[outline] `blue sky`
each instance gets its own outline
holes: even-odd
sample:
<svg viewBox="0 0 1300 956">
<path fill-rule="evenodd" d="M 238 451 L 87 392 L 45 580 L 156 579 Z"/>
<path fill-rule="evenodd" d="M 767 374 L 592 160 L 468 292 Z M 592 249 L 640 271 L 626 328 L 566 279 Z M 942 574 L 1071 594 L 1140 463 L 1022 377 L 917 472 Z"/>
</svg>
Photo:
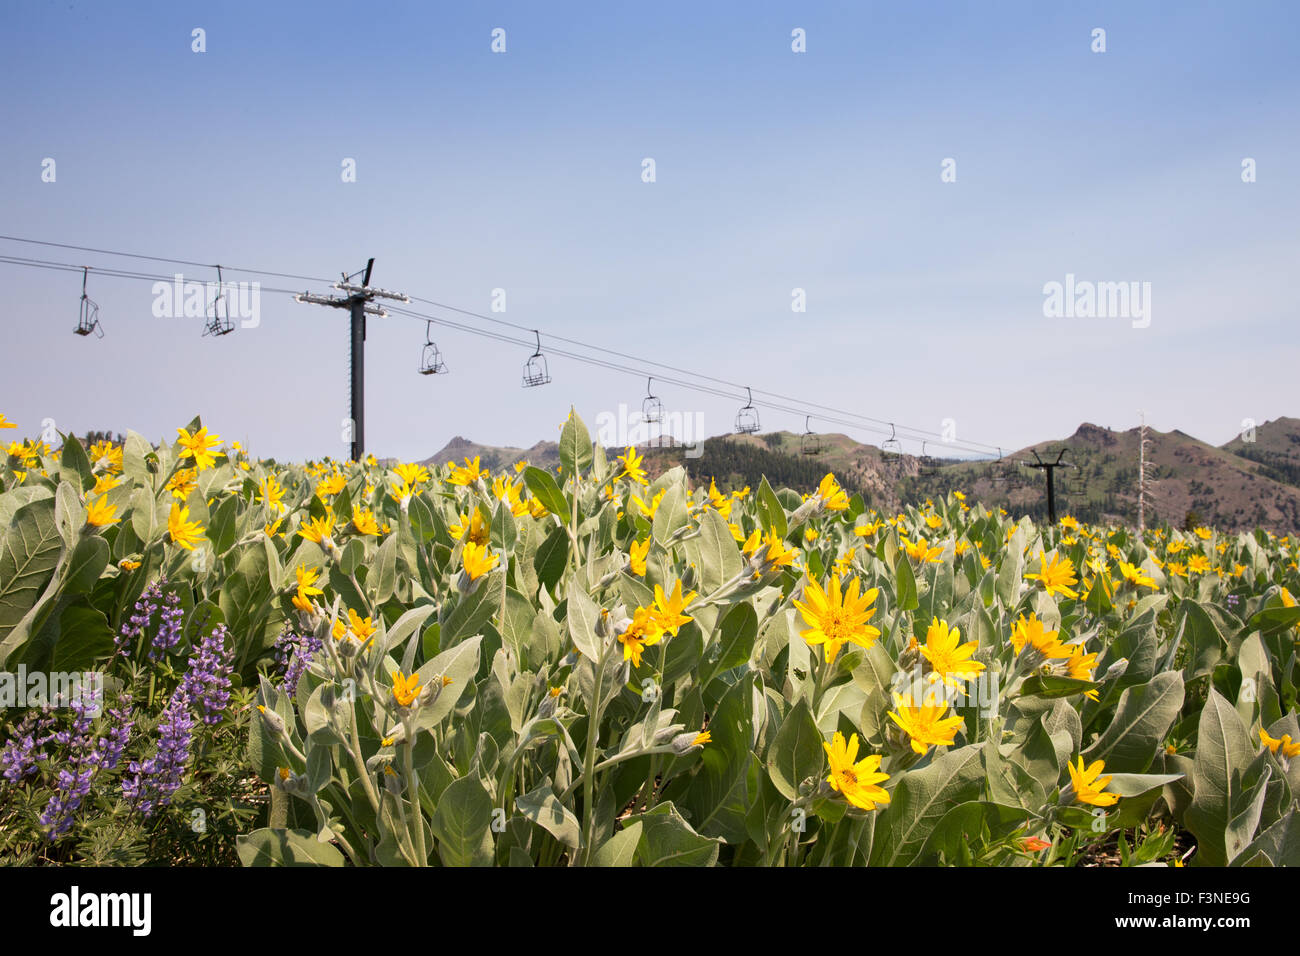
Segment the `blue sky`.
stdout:
<svg viewBox="0 0 1300 956">
<path fill-rule="evenodd" d="M 1127 429 L 1139 418 L 1219 444 L 1243 421 L 1299 414 L 1289 372 L 1298 362 L 1294 281 L 1300 213 L 1296 5 L 1019 3 L 807 4 L 320 4 L 24 4 L 8 10 L 0 57 L 7 95 L 0 103 L 0 234 L 331 278 L 376 256 L 374 284 L 488 314 L 494 288 L 506 289 L 506 321 L 802 399 L 938 432 L 953 418 L 958 440 L 1011 447 L 1071 434 L 1082 420 Z M 81 275 L 0 265 L 9 286 L 0 326 L 5 358 L 0 410 L 31 434 L 49 417 L 63 430 L 134 429 L 157 440 L 199 413 L 214 431 L 279 459 L 345 454 L 338 423 L 349 411 L 345 314 L 263 291 L 259 327 L 203 339 L 198 319 L 154 318 L 150 283 L 90 275 L 106 338 L 73 337 Z M 424 323 L 396 315 L 369 323 L 366 445 L 378 455 L 425 458 L 457 433 L 485 443 L 526 445 L 553 436 L 571 404 L 590 422 L 644 396 L 645 378 L 553 358 L 550 386 L 520 389 L 524 348 L 445 328 L 434 331 L 452 375 L 417 375 Z M 1044 317 L 1042 286 L 1070 274 L 1082 280 L 1151 282 L 1151 321 Z M 0 254 L 213 279 L 208 271 L 0 241 Z M 654 388 L 668 409 L 700 416 L 706 434 L 728 432 L 739 402 L 664 384 Z M 803 416 L 761 408 L 763 429 L 803 430 Z M 880 433 L 821 421 L 810 426 L 879 442 Z M 418 304 L 413 308 L 491 329 L 489 324 Z M 807 312 L 791 312 L 791 289 L 806 289 Z M 1242 158 L 1256 159 L 1258 181 L 1242 183 Z M 356 159 L 357 182 L 341 182 L 342 159 Z M 327 291 L 318 285 L 263 278 L 265 285 Z M 807 53 L 791 52 L 793 28 L 806 30 Z M 941 162 L 956 159 L 957 181 L 940 182 Z M 489 49 L 495 27 L 506 30 L 506 54 Z M 206 53 L 191 52 L 193 28 L 206 30 Z M 656 182 L 641 182 L 643 158 L 655 159 Z M 1106 53 L 1090 50 L 1096 27 L 1106 29 Z M 56 182 L 40 179 L 45 157 L 56 160 Z"/>
</svg>

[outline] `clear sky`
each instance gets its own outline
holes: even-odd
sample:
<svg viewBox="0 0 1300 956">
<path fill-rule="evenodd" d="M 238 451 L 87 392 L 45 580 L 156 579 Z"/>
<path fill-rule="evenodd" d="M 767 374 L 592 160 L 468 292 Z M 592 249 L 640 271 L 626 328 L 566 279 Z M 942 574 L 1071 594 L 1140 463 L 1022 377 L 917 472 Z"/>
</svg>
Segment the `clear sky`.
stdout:
<svg viewBox="0 0 1300 956">
<path fill-rule="evenodd" d="M 1299 414 L 1296 282 L 1300 213 L 1300 6 L 1293 3 L 397 3 L 28 3 L 7 5 L 0 40 L 0 234 L 331 278 L 377 258 L 373 284 L 491 315 L 493 289 L 507 290 L 503 320 L 724 379 L 937 432 L 952 418 L 958 439 L 1012 447 L 1071 434 L 1081 421 L 1127 429 L 1144 407 L 1150 424 L 1223 443 L 1243 421 Z M 265 457 L 345 456 L 338 423 L 349 411 L 346 314 L 262 291 L 259 326 L 204 339 L 198 318 L 155 318 L 151 283 L 90 274 L 106 337 L 74 337 L 81 275 L 0 264 L 0 410 L 30 435 L 49 417 L 63 430 L 134 429 L 156 440 L 200 413 L 211 429 Z M 434 332 L 452 374 L 417 375 L 425 323 L 397 315 L 369 323 L 367 450 L 422 459 L 457 434 L 485 443 L 525 445 L 554 436 L 571 403 L 590 422 L 644 396 L 645 378 L 552 358 L 552 384 L 523 390 L 519 370 L 530 349 L 444 328 Z M 1150 320 L 1045 316 L 1045 283 L 1075 281 L 1150 283 Z M 210 271 L 0 241 L 0 254 L 213 279 Z M 654 387 L 667 409 L 700 416 L 706 434 L 729 432 L 739 402 L 664 384 Z M 760 408 L 763 429 L 803 430 L 803 416 Z M 812 419 L 810 427 L 879 442 L 881 435 Z M 416 303 L 413 308 L 491 329 L 487 323 Z M 264 278 L 265 285 L 328 292 L 322 285 Z M 1257 182 L 1242 182 L 1242 159 L 1255 159 Z M 792 312 L 792 289 L 805 289 L 807 312 Z M 793 29 L 806 31 L 806 53 L 791 51 Z M 206 31 L 206 53 L 192 52 L 193 29 Z M 505 29 L 506 52 L 491 51 L 493 29 Z M 341 181 L 344 159 L 356 160 L 356 182 Z M 946 158 L 956 160 L 956 182 L 940 181 Z M 1094 28 L 1105 29 L 1105 53 L 1092 52 Z M 641 181 L 644 158 L 655 160 L 655 182 Z M 41 181 L 44 159 L 55 159 L 55 182 Z"/>
</svg>

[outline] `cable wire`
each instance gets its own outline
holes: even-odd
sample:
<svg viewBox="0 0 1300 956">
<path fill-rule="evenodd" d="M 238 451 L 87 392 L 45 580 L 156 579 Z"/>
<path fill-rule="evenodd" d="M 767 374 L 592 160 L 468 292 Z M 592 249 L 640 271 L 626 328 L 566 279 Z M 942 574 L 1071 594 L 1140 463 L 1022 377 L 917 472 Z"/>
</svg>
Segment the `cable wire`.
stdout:
<svg viewBox="0 0 1300 956">
<path fill-rule="evenodd" d="M 975 441 L 945 441 L 940 433 L 760 389 L 750 389 L 743 384 L 550 333 L 543 333 L 507 320 L 422 297 L 410 296 L 411 300 L 515 330 L 532 332 L 539 337 L 616 358 L 639 363 L 642 367 L 636 368 L 550 346 L 547 353 L 610 370 L 645 377 L 649 374 L 644 366 L 667 370 L 698 382 L 658 374 L 653 376 L 663 382 L 730 400 L 740 400 L 741 396 L 699 383 L 706 382 L 763 396 L 775 401 L 750 401 L 754 406 L 798 416 L 809 416 L 807 409 L 818 409 L 817 419 L 822 422 L 925 443 L 938 438 L 947 449 L 956 449 L 983 455 L 996 451 L 998 460 L 1004 458 L 1001 446 Z M 175 277 L 114 268 L 94 267 L 0 254 L 0 263 L 63 271 L 93 271 L 98 275 L 158 282 L 173 282 Z M 0 240 L 217 270 L 219 264 L 172 257 L 156 256 L 10 236 L 0 235 Z M 532 343 L 446 319 L 385 304 L 388 311 L 431 322 L 505 343 L 533 347 Z M 332 285 L 334 280 L 270 270 L 219 265 L 225 271 L 294 279 Z M 298 290 L 261 287 L 264 291 L 295 295 Z"/>
</svg>

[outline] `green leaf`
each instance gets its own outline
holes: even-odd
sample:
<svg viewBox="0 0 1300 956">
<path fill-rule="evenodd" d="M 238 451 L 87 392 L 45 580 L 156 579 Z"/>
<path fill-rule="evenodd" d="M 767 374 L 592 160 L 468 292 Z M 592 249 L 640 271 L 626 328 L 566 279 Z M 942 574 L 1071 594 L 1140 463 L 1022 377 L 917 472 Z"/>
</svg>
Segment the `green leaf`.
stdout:
<svg viewBox="0 0 1300 956">
<path fill-rule="evenodd" d="M 156 500 L 152 491 L 148 486 L 137 487 L 131 496 L 130 503 L 132 528 L 146 548 L 155 543 L 167 529 L 167 519 L 161 511 L 163 506 Z"/>
<path fill-rule="evenodd" d="M 871 866 L 896 866 L 911 864 L 920 853 L 931 833 L 947 813 L 958 804 L 977 799 L 984 780 L 981 745 L 963 747 L 940 755 L 927 766 L 904 774 L 892 793 L 890 804 L 883 810 L 873 811 L 882 814 L 877 823 Z"/>
<path fill-rule="evenodd" d="M 1241 776 L 1255 756 L 1255 748 L 1246 727 L 1232 704 L 1211 686 L 1199 719 L 1193 776 L 1193 799 L 1185 814 L 1186 825 L 1197 838 L 1198 848 L 1195 861 L 1200 865 L 1225 866 L 1230 862 L 1227 843 L 1229 825 L 1238 812 Z"/>
<path fill-rule="evenodd" d="M 702 667 L 700 673 L 700 686 L 705 687 L 719 674 L 747 663 L 752 653 L 758 630 L 758 621 L 756 613 L 750 604 L 742 602 L 734 605 L 725 613 L 718 625 L 718 646 L 716 659 Z"/>
<path fill-rule="evenodd" d="M 418 631 L 431 614 L 436 610 L 436 605 L 430 604 L 425 604 L 413 608 L 405 612 L 387 629 L 382 650 L 383 654 L 391 654 L 405 641 Z"/>
<path fill-rule="evenodd" d="M 98 662 L 109 656 L 113 651 L 114 633 L 102 611 L 83 603 L 72 603 L 63 608 L 59 616 L 59 636 L 54 645 L 51 666 L 52 671 L 77 672 L 89 670 Z"/>
<path fill-rule="evenodd" d="M 769 776 L 780 793 L 788 799 L 797 799 L 800 785 L 805 779 L 819 775 L 825 760 L 822 736 L 817 727 L 807 702 L 804 698 L 800 698 L 783 720 L 767 754 L 766 765 Z"/>
<path fill-rule="evenodd" d="M 571 522 L 572 514 L 567 500 L 551 474 L 533 466 L 528 466 L 523 473 L 524 481 L 531 494 L 539 500 L 547 510 L 558 517 L 565 526 Z"/>
<path fill-rule="evenodd" d="M 559 454 L 561 465 L 566 475 L 581 475 L 592 465 L 592 441 L 585 425 L 572 407 L 562 430 L 559 445 Z"/>
<path fill-rule="evenodd" d="M 1162 672 L 1146 684 L 1126 689 L 1121 695 L 1113 718 L 1100 739 L 1084 753 L 1088 764 L 1099 759 L 1105 762 L 1106 772 L 1142 773 L 1150 766 L 1181 709 L 1184 701 L 1184 686 L 1181 672 Z"/>
<path fill-rule="evenodd" d="M 755 675 L 751 673 L 728 689 L 711 713 L 709 727 L 711 738 L 700 753 L 701 768 L 693 779 L 684 799 L 684 805 L 699 832 L 708 837 L 717 837 L 736 845 L 747 840 L 745 820 L 749 807 L 746 783 L 747 772 L 752 761 L 754 688 Z"/>
<path fill-rule="evenodd" d="M 553 588 L 563 576 L 567 565 L 570 543 L 567 529 L 562 526 L 555 526 L 541 543 L 537 551 L 534 564 L 538 581 L 543 588 Z"/>
<path fill-rule="evenodd" d="M 788 533 L 788 526 L 787 519 L 784 509 L 768 482 L 766 477 L 762 477 L 758 492 L 757 501 L 766 519 L 765 526 L 766 530 L 773 531 L 780 539 L 784 539 Z"/>
<path fill-rule="evenodd" d="M 932 862 L 941 856 L 950 863 L 959 857 L 962 845 L 976 844 L 973 849 L 977 852 L 983 848 L 983 833 L 987 827 L 991 842 L 997 842 L 1009 836 L 1029 818 L 1029 812 L 1023 808 L 982 801 L 968 801 L 957 805 L 947 811 L 934 827 L 916 858 L 916 862 Z"/>
<path fill-rule="evenodd" d="M 421 686 L 426 685 L 438 675 L 451 678 L 451 683 L 445 686 L 433 704 L 421 708 L 416 717 L 416 729 L 425 729 L 434 726 L 452 712 L 461 697 L 472 683 L 479 670 L 482 636 L 475 636 L 444 651 L 420 667 L 418 671 Z"/>
<path fill-rule="evenodd" d="M 432 818 L 431 825 L 440 860 L 447 866 L 487 866 L 492 864 L 494 855 L 491 828 L 493 809 L 492 801 L 479 778 L 475 775 L 456 779 L 443 790 Z"/>
<path fill-rule="evenodd" d="M 448 648 L 473 635 L 480 634 L 501 605 L 505 586 L 505 574 L 498 569 L 479 579 L 477 588 L 470 595 L 462 595 L 458 603 L 445 620 L 441 622 L 441 647 Z"/>
<path fill-rule="evenodd" d="M 92 484 L 93 468 L 86 451 L 79 439 L 72 435 L 68 435 L 64 437 L 60 465 L 60 473 L 63 480 L 72 481 L 77 486 L 78 490 L 84 490 L 88 484 Z"/>
<path fill-rule="evenodd" d="M 562 844 L 575 849 L 581 846 L 581 829 L 579 819 L 562 804 L 555 794 L 549 778 L 545 778 L 537 788 L 516 798 L 515 803 L 518 810 L 527 818 L 545 829 Z"/>
<path fill-rule="evenodd" d="M 909 558 L 901 553 L 896 568 L 896 585 L 898 608 L 903 611 L 910 611 L 919 607 L 917 587 Z"/>
<path fill-rule="evenodd" d="M 1190 599 L 1182 603 L 1184 618 L 1184 639 L 1189 644 L 1190 652 L 1184 671 L 1184 680 L 1191 681 L 1213 672 L 1227 645 L 1227 641 L 1203 607 Z"/>
<path fill-rule="evenodd" d="M 652 525 L 652 534 L 655 541 L 665 547 L 674 534 L 686 525 L 688 516 L 684 489 L 681 484 L 673 484 L 666 489 L 664 495 L 656 509 Z"/>
<path fill-rule="evenodd" d="M 237 496 L 231 495 L 220 502 L 211 517 L 206 533 L 216 555 L 221 556 L 234 544 L 237 534 L 237 510 L 240 500 Z"/>
<path fill-rule="evenodd" d="M 672 802 L 657 805 L 654 809 L 635 818 L 643 827 L 637 850 L 638 858 L 643 866 L 711 866 L 715 864 L 719 853 L 719 843 L 696 833 L 682 817 Z"/>
<path fill-rule="evenodd" d="M 995 587 L 996 593 L 1004 608 L 1010 609 L 1015 606 L 1022 582 L 1023 554 L 1019 545 L 1004 547 L 1002 561 L 998 574 Z M 1017 537 L 1023 533 L 1017 531 Z"/>
<path fill-rule="evenodd" d="M 595 626 L 600 617 L 600 608 L 574 580 L 567 595 L 566 629 L 570 639 L 580 652 L 592 662 L 599 662 L 601 648 L 601 640 L 595 632 Z"/>
<path fill-rule="evenodd" d="M 743 570 L 744 562 L 735 540 L 726 522 L 716 510 L 709 509 L 700 517 L 699 534 L 685 542 L 684 549 L 690 562 L 696 564 L 701 593 L 709 594 L 736 576 Z"/>
<path fill-rule="evenodd" d="M 1180 773 L 1166 774 L 1143 774 L 1121 773 L 1112 774 L 1106 773 L 1112 778 L 1104 790 L 1109 793 L 1114 793 L 1125 798 L 1129 798 L 1138 796 L 1156 788 L 1162 788 L 1166 785 L 1182 779 L 1184 775 Z"/>
<path fill-rule="evenodd" d="M 379 547 L 370 574 L 367 578 L 367 585 L 375 586 L 375 605 L 382 605 L 392 597 L 397 585 L 396 563 L 399 540 L 397 535 L 391 533 Z"/>
<path fill-rule="evenodd" d="M 1300 866 L 1300 812 L 1292 809 L 1258 835 L 1249 846 L 1242 851 L 1235 862 L 1240 865 L 1265 865 L 1293 867 Z"/>
<path fill-rule="evenodd" d="M 1288 607 L 1279 605 L 1260 610 L 1249 619 L 1245 626 L 1244 631 L 1258 630 L 1265 636 L 1291 629 L 1300 623 L 1300 606 Z"/>
<path fill-rule="evenodd" d="M 146 462 L 147 457 L 153 454 L 152 445 L 135 431 L 128 431 L 123 447 L 123 476 L 136 485 L 150 487 L 152 480 L 152 475 Z"/>
<path fill-rule="evenodd" d="M 236 838 L 236 850 L 242 864 L 247 867 L 280 866 L 344 866 L 344 856 L 332 844 L 319 842 L 314 834 L 307 830 L 262 828 Z"/>
<path fill-rule="evenodd" d="M 110 550 L 106 541 L 98 536 L 89 536 L 79 539 L 68 564 L 63 590 L 63 594 L 78 595 L 90 592 L 106 568 L 110 557 Z"/>
<path fill-rule="evenodd" d="M 1046 699 L 1061 698 L 1085 693 L 1098 687 L 1097 683 L 1091 681 L 1060 676 L 1035 674 L 1026 679 L 1021 689 L 1021 693 L 1027 696 L 1036 696 Z"/>
<path fill-rule="evenodd" d="M 36 499 L 18 509 L 0 541 L 0 639 L 6 638 L 18 623 L 36 603 L 52 577 L 64 545 L 54 522 L 55 503 L 53 498 Z M 0 667 L 12 649 L 0 641 Z"/>
<path fill-rule="evenodd" d="M 593 856 L 592 865 L 600 867 L 628 867 L 634 864 L 638 847 L 642 834 L 642 822 L 632 822 L 623 829 L 615 833 L 603 844 L 598 848 Z"/>
</svg>

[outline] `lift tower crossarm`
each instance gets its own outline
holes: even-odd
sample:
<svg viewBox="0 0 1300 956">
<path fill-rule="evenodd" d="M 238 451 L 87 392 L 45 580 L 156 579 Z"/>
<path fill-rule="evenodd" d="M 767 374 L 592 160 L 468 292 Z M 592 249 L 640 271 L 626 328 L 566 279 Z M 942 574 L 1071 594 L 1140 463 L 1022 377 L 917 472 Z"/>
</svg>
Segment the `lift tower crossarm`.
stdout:
<svg viewBox="0 0 1300 956">
<path fill-rule="evenodd" d="M 299 302 L 349 310 L 350 315 L 351 365 L 350 385 L 351 429 L 351 459 L 361 461 L 365 453 L 364 430 L 364 344 L 366 336 L 366 314 L 386 317 L 388 312 L 371 302 L 378 297 L 409 303 L 409 297 L 401 293 L 371 288 L 369 284 L 374 262 L 372 257 L 365 267 L 362 283 L 358 286 L 350 281 L 355 277 L 345 275 L 342 281 L 334 284 L 334 288 L 347 292 L 348 296 L 332 296 L 304 293 L 293 296 Z"/>
</svg>

